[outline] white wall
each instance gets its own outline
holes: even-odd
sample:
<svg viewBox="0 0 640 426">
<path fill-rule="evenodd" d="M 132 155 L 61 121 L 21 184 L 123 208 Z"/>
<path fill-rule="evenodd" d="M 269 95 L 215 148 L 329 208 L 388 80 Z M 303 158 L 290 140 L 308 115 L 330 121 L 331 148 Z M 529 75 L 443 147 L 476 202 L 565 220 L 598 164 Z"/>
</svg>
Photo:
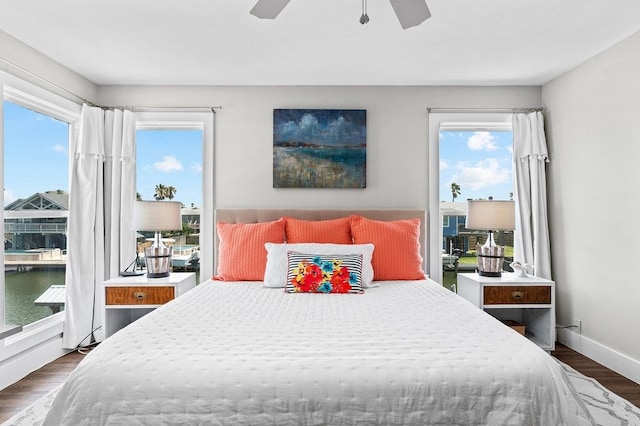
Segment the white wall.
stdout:
<svg viewBox="0 0 640 426">
<path fill-rule="evenodd" d="M 582 337 L 574 333 L 559 334 L 583 352 L 604 353 L 600 361 L 622 369 L 634 368 L 632 379 L 640 382 L 640 316 L 640 278 L 637 269 L 640 246 L 636 230 L 640 199 L 640 140 L 639 136 L 640 110 L 640 32 L 544 86 L 542 92 L 551 162 L 548 167 L 549 203 L 554 278 L 557 282 L 558 324 L 571 324 L 577 319 L 582 320 Z"/>
<path fill-rule="evenodd" d="M 216 114 L 215 205 L 219 208 L 237 207 L 360 208 L 413 208 L 426 209 L 428 204 L 428 137 L 427 106 L 444 107 L 499 107 L 540 106 L 540 87 L 310 87 L 290 86 L 268 87 L 253 86 L 233 87 L 126 87 L 110 86 L 99 88 L 98 102 L 107 105 L 158 106 L 182 106 L 221 105 L 223 109 Z M 273 108 L 361 108 L 367 110 L 367 188 L 359 190 L 303 189 L 272 189 Z"/>
<path fill-rule="evenodd" d="M 96 97 L 97 86 L 88 80 L 35 50 L 0 30 L 0 69 L 16 76 L 26 81 L 33 83 L 64 97 L 72 100 L 79 101 L 75 96 L 71 96 L 68 91 L 88 100 L 92 100 Z M 43 82 L 43 79 L 53 83 L 53 85 Z M 60 91 L 56 86 L 65 89 Z"/>
</svg>

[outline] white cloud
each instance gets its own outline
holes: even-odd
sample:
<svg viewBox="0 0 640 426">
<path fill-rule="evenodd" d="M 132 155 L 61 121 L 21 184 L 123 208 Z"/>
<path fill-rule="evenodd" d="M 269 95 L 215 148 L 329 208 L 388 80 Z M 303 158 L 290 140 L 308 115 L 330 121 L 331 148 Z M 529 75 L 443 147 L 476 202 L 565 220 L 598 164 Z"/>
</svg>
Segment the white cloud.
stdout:
<svg viewBox="0 0 640 426">
<path fill-rule="evenodd" d="M 191 171 L 194 173 L 201 173 L 202 171 L 202 165 L 198 163 L 193 163 L 191 167 Z"/>
<path fill-rule="evenodd" d="M 56 152 L 60 152 L 63 153 L 67 151 L 66 147 L 60 144 L 57 144 L 53 146 L 53 150 Z"/>
<path fill-rule="evenodd" d="M 472 164 L 462 162 L 457 165 L 458 173 L 453 177 L 453 181 L 459 184 L 463 190 L 467 189 L 472 190 L 478 190 L 498 184 L 508 183 L 511 177 L 509 169 L 500 166 L 500 162 L 494 158 L 489 158 Z"/>
<path fill-rule="evenodd" d="M 154 163 L 154 169 L 164 172 L 170 172 L 182 170 L 183 168 L 182 164 L 173 156 L 163 156 L 163 161 Z"/>
<path fill-rule="evenodd" d="M 498 146 L 496 145 L 494 136 L 489 132 L 474 132 L 473 136 L 470 136 L 467 142 L 468 148 L 474 151 L 480 150 L 491 151 L 498 149 Z"/>
<path fill-rule="evenodd" d="M 443 159 L 440 159 L 440 170 L 445 170 L 449 168 L 450 166 L 448 161 Z"/>
</svg>

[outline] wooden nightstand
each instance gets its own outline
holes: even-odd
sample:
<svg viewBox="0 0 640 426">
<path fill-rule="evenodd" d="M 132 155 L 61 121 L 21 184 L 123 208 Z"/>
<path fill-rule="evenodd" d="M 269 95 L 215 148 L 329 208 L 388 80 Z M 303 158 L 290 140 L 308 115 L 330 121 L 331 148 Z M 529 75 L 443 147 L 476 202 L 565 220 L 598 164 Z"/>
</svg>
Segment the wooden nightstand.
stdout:
<svg viewBox="0 0 640 426">
<path fill-rule="evenodd" d="M 476 273 L 462 273 L 457 276 L 458 294 L 489 314 L 501 320 L 512 320 L 525 326 L 525 336 L 545 350 L 550 351 L 555 349 L 556 326 L 555 319 L 555 285 L 553 281 L 531 276 L 527 277 L 521 277 L 514 273 L 503 273 L 501 277 L 487 277 L 481 276 Z"/>
<path fill-rule="evenodd" d="M 194 288 L 196 284 L 195 273 L 171 273 L 169 277 L 163 278 L 147 278 L 147 275 L 114 278 L 103 283 L 105 299 L 104 312 L 104 321 L 105 339 L 122 328 L 163 304 L 168 302 Z"/>
</svg>

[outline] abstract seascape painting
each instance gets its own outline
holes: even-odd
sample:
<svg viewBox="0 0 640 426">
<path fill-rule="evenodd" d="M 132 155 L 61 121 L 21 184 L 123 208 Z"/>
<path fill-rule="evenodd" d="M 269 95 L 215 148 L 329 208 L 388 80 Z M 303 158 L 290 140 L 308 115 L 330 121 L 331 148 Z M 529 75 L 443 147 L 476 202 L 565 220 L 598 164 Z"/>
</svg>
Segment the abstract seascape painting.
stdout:
<svg viewBox="0 0 640 426">
<path fill-rule="evenodd" d="M 274 109 L 273 124 L 273 188 L 366 188 L 366 110 L 320 109 Z"/>
</svg>

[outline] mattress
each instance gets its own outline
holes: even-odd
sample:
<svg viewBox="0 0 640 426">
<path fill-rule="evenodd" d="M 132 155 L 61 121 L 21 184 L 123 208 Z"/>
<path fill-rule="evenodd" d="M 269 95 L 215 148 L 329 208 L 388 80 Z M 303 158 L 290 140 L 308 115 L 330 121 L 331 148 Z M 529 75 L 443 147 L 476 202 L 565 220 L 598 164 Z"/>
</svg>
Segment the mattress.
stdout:
<svg viewBox="0 0 640 426">
<path fill-rule="evenodd" d="M 179 425 L 213 424 L 226 425 L 352 425 L 407 424 L 570 425 L 593 424 L 592 419 L 559 365 L 544 350 L 432 280 L 415 281 L 386 281 L 362 294 L 285 294 L 282 289 L 263 288 L 258 282 L 208 282 L 152 312 L 105 340 L 78 365 L 58 394 L 45 421 L 45 425 L 98 425 L 102 424 Z"/>
</svg>

